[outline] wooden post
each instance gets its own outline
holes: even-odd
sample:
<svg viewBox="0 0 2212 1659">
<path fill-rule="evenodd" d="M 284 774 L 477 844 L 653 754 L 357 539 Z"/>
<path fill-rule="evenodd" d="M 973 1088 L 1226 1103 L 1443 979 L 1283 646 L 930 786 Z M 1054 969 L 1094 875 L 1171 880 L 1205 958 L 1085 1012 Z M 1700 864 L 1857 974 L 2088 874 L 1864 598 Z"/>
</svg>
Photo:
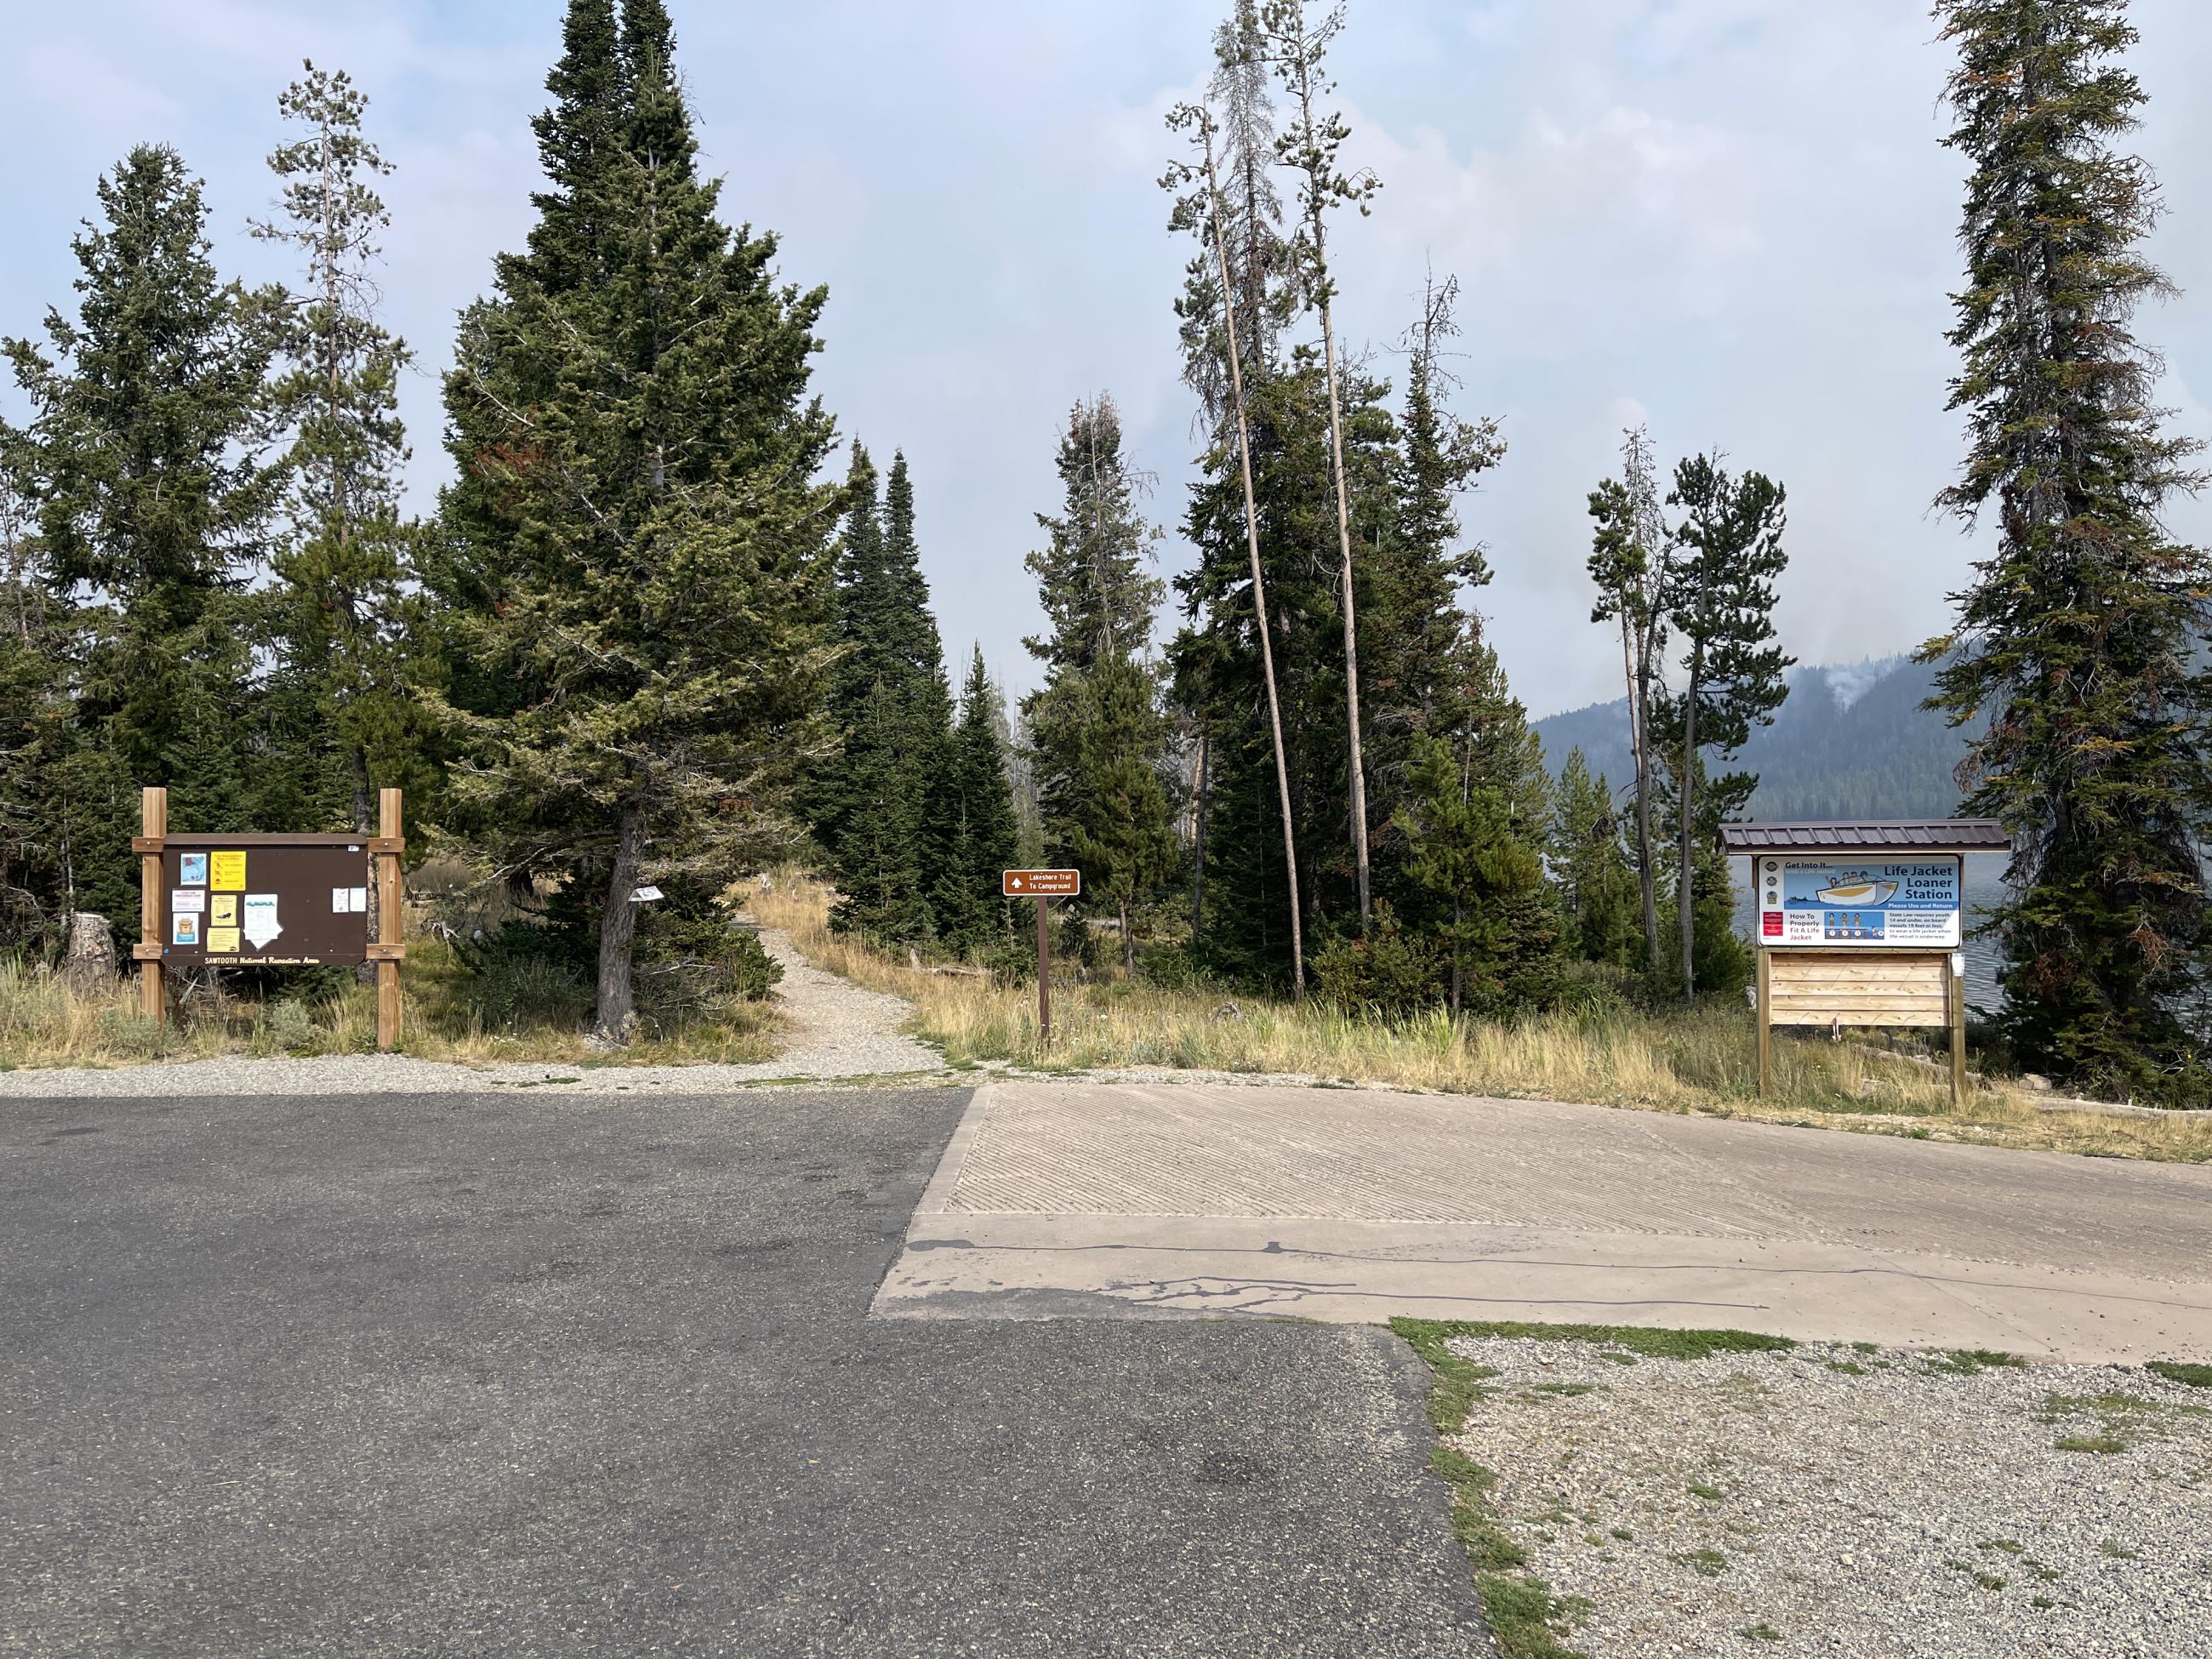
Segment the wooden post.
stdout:
<svg viewBox="0 0 2212 1659">
<path fill-rule="evenodd" d="M 1048 899 L 1041 895 L 1035 900 L 1039 997 L 1040 1047 L 1048 1044 L 1051 1034 L 1048 919 Z"/>
<path fill-rule="evenodd" d="M 1947 1006 L 1950 1026 L 1950 1066 L 1954 1109 L 1965 1106 L 1967 1089 L 1966 1069 L 1966 1016 L 1964 975 L 1957 969 L 1963 953 L 1954 953 L 1946 957 Z"/>
<path fill-rule="evenodd" d="M 400 958 L 404 954 L 401 874 L 401 853 L 404 848 L 401 789 L 380 788 L 379 835 L 374 848 L 377 867 L 378 918 L 377 982 L 377 1041 L 380 1050 L 390 1051 L 398 1048 L 401 1031 Z"/>
<path fill-rule="evenodd" d="M 1771 951 L 1762 946 L 1757 949 L 1756 994 L 1758 1005 L 1756 1012 L 1759 1091 L 1762 1097 L 1770 1093 L 1772 1051 L 1772 1043 Z"/>
<path fill-rule="evenodd" d="M 142 898 L 140 944 L 134 954 L 138 958 L 142 1015 L 160 1023 L 165 1017 L 166 1008 L 161 951 L 164 872 L 162 850 L 167 823 L 167 788 L 149 786 L 142 789 L 142 830 L 140 840 Z"/>
</svg>

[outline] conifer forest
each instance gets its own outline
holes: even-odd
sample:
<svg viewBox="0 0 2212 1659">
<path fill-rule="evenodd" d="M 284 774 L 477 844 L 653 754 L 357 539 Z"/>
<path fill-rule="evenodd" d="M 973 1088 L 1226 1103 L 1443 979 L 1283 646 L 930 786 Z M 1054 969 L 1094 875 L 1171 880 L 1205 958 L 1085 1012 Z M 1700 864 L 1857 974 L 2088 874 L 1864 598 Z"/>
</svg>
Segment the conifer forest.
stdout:
<svg viewBox="0 0 2212 1659">
<path fill-rule="evenodd" d="M 854 430 L 814 387 L 817 357 L 838 350 L 836 297 L 704 161 L 677 27 L 662 0 L 570 0 L 546 81 L 528 233 L 487 270 L 448 341 L 401 340 L 383 320 L 380 246 L 392 222 L 374 88 L 322 62 L 268 89 L 268 215 L 220 222 L 188 156 L 149 142 L 86 181 L 72 287 L 40 318 L 0 318 L 0 955 L 55 969 L 86 915 L 105 918 L 126 959 L 136 934 L 139 789 L 164 784 L 179 830 L 371 832 L 379 787 L 407 791 L 410 865 L 437 873 L 435 921 L 465 975 L 566 987 L 560 1018 L 611 1048 L 769 991 L 780 969 L 732 919 L 757 882 L 805 869 L 834 889 L 833 928 L 896 957 L 1014 981 L 1034 972 L 1030 913 L 1000 896 L 999 872 L 1030 863 L 1079 868 L 1084 896 L 1057 909 L 1054 945 L 1067 973 L 1330 1007 L 1381 1022 L 1741 1005 L 1754 966 L 1719 835 L 1759 787 L 1743 757 L 1800 683 L 1781 640 L 1794 505 L 1751 417 L 1700 449 L 1668 447 L 1663 408 L 1572 501 L 1586 535 L 1574 548 L 1493 548 L 1481 532 L 1484 485 L 1516 461 L 1511 426 L 1459 368 L 1472 277 L 1414 266 L 1395 338 L 1347 338 L 1345 259 L 1393 183 L 1358 165 L 1340 50 L 1362 9 L 1323 0 L 1229 0 L 1158 131 L 1158 225 L 1182 271 L 1156 302 L 1179 347 L 1194 470 L 1168 491 L 1139 463 L 1112 386 L 1067 386 L 1059 429 L 1035 434 L 1058 492 L 1002 506 L 1030 533 L 1024 568 L 963 573 L 1034 587 L 1043 619 L 1011 691 L 977 642 L 944 635 L 925 572 L 933 483 L 906 433 Z M 1954 482 L 1931 509 L 1984 533 L 1916 681 L 1966 757 L 1940 812 L 2000 819 L 2013 844 L 2004 896 L 1978 920 L 2002 987 L 1976 1039 L 2014 1066 L 2156 1104 L 2212 1105 L 2206 884 L 2212 556 L 2166 528 L 2164 507 L 2203 483 L 2193 441 L 2160 410 L 2150 305 L 2170 293 L 2144 248 L 2161 203 L 2130 138 L 2143 104 L 2126 0 L 1936 0 L 1930 32 L 1948 58 L 1948 137 L 1967 177 L 1952 265 Z M 1502 558 L 1565 561 L 1621 703 L 1602 758 L 1547 752 L 1502 666 L 1485 590 Z M 398 387 L 442 367 L 441 430 L 404 429 Z M 444 447 L 435 495 L 402 487 L 410 447 Z M 289 273 L 255 286 L 228 273 L 249 239 Z"/>
</svg>

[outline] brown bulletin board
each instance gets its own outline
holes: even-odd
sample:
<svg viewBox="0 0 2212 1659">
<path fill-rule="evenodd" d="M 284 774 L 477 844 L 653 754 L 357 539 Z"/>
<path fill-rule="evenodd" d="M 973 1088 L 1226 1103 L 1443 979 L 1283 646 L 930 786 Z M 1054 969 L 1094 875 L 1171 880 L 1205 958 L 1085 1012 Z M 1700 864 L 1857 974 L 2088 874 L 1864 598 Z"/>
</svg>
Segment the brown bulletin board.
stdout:
<svg viewBox="0 0 2212 1659">
<path fill-rule="evenodd" d="M 368 961 L 376 894 L 373 857 L 368 836 L 301 835 L 177 836 L 166 836 L 161 853 L 162 883 L 157 910 L 164 966 L 357 964 Z M 276 932 L 257 943 L 253 934 L 266 933 L 272 921 Z"/>
</svg>

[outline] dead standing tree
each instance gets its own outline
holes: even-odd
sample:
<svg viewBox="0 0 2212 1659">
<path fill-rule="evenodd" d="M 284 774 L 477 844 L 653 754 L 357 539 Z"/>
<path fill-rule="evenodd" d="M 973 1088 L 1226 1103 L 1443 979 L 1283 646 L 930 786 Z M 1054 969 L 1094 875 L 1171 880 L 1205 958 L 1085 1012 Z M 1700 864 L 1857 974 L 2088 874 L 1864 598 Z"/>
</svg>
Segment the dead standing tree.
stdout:
<svg viewBox="0 0 2212 1659">
<path fill-rule="evenodd" d="M 1588 568 L 1601 592 L 1591 620 L 1601 623 L 1617 617 L 1620 623 L 1633 763 L 1638 860 L 1647 964 L 1656 971 L 1660 959 L 1653 827 L 1652 711 L 1664 696 L 1663 660 L 1668 639 L 1664 603 L 1674 550 L 1661 505 L 1649 430 L 1640 426 L 1626 433 L 1621 477 L 1604 480 L 1589 497 L 1589 511 L 1597 524 Z"/>
<path fill-rule="evenodd" d="M 1261 12 L 1260 28 L 1264 49 L 1296 106 L 1294 120 L 1277 141 L 1279 158 L 1302 177 L 1299 195 L 1304 222 L 1293 247 L 1307 302 L 1322 319 L 1334 490 L 1339 534 L 1347 720 L 1351 825 L 1363 933 L 1370 914 L 1370 874 L 1350 520 L 1344 451 L 1341 398 L 1333 326 L 1334 284 L 1326 257 L 1325 217 L 1333 205 L 1356 204 L 1364 216 L 1380 182 L 1369 172 L 1346 175 L 1337 167 L 1337 154 L 1350 131 L 1335 112 L 1319 116 L 1316 106 L 1334 88 L 1322 70 L 1328 46 L 1343 27 L 1344 7 L 1335 4 L 1316 23 L 1308 23 L 1304 0 L 1267 0 Z"/>
<path fill-rule="evenodd" d="M 1201 168 L 1176 163 L 1162 182 L 1172 189 L 1203 181 L 1203 192 L 1193 190 L 1178 198 L 1171 224 L 1174 228 L 1192 230 L 1211 243 L 1218 273 L 1231 409 L 1237 437 L 1246 532 L 1256 624 L 1268 710 L 1283 831 L 1295 995 L 1302 999 L 1304 988 L 1302 919 L 1291 793 L 1260 547 L 1248 414 L 1237 334 L 1236 309 L 1216 164 L 1213 118 L 1204 106 L 1185 104 L 1170 112 L 1170 129 L 1192 131 L 1192 143 L 1203 157 Z"/>
</svg>

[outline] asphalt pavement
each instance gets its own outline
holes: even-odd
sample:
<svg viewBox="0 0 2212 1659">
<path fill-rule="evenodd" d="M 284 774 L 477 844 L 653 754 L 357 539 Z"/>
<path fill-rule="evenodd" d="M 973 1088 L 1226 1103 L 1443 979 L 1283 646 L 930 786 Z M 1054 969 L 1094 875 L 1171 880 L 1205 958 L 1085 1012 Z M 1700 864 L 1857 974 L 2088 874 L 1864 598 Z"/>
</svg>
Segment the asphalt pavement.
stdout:
<svg viewBox="0 0 2212 1659">
<path fill-rule="evenodd" d="M 66 1656 L 1458 1656 L 1487 1654 L 1468 1566 L 1430 1477 L 1417 1364 L 1373 1328 L 1249 1320 L 880 1321 L 866 1311 L 968 1095 L 943 1089 L 656 1098 L 506 1095 L 0 1102 L 0 1652 Z"/>
</svg>

